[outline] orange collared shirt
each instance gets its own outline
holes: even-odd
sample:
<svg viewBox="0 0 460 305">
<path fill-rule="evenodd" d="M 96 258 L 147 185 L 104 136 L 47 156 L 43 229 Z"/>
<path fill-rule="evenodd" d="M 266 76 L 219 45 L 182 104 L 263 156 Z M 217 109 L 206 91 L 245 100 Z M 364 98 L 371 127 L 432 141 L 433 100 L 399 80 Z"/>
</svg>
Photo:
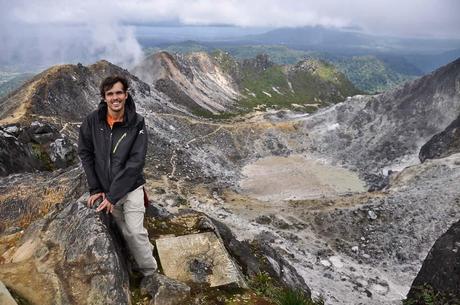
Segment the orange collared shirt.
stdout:
<svg viewBox="0 0 460 305">
<path fill-rule="evenodd" d="M 123 118 L 119 119 L 116 119 L 111 116 L 108 113 L 107 116 L 107 122 L 111 129 L 112 129 L 115 122 L 123 122 Z"/>
</svg>

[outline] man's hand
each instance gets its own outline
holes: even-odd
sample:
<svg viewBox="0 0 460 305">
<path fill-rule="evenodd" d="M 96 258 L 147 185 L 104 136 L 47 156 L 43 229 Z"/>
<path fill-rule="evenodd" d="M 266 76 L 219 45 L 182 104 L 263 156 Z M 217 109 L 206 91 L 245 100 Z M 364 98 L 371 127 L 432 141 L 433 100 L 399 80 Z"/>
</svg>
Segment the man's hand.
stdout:
<svg viewBox="0 0 460 305">
<path fill-rule="evenodd" d="M 96 202 L 101 196 L 104 201 L 105 197 L 105 193 L 101 192 L 99 193 L 97 193 L 90 196 L 89 197 L 87 201 L 87 206 L 90 208 L 92 208 L 95 202 Z"/>
<path fill-rule="evenodd" d="M 102 202 L 96 210 L 96 212 L 102 211 L 102 210 L 106 209 L 106 212 L 107 214 L 112 213 L 114 206 L 112 203 L 111 204 L 107 198 L 104 198 L 103 202 Z"/>
</svg>

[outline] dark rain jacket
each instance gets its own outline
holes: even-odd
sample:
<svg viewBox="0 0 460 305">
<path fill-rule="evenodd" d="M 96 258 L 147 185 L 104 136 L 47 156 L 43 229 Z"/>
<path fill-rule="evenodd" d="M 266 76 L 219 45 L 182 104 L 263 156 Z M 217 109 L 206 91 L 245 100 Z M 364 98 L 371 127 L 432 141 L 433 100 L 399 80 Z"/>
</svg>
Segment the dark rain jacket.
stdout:
<svg viewBox="0 0 460 305">
<path fill-rule="evenodd" d="M 125 104 L 125 116 L 123 122 L 115 122 L 111 130 L 106 120 L 107 114 L 107 104 L 103 100 L 99 105 L 98 109 L 89 114 L 81 124 L 78 145 L 78 154 L 82 162 L 87 178 L 90 194 L 103 192 L 111 203 L 115 204 L 124 196 L 145 183 L 143 173 L 148 141 L 144 118 L 136 112 L 134 102 L 129 94 Z"/>
</svg>

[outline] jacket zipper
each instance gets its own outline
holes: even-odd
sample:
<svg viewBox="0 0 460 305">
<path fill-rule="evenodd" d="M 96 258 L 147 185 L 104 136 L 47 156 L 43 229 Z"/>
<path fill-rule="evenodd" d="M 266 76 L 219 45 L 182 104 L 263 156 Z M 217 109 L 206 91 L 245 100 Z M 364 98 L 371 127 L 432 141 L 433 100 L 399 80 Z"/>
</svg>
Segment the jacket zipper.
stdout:
<svg viewBox="0 0 460 305">
<path fill-rule="evenodd" d="M 118 147 L 118 146 L 121 142 L 127 135 L 127 132 L 125 132 L 119 139 L 116 144 L 112 152 L 114 155 L 116 151 Z"/>
</svg>

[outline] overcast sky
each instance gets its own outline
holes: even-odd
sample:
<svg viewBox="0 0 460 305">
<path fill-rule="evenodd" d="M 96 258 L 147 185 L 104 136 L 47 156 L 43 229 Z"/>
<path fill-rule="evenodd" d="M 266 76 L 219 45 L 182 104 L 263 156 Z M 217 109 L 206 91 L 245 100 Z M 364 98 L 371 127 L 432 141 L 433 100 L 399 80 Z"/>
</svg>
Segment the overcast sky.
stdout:
<svg viewBox="0 0 460 305">
<path fill-rule="evenodd" d="M 460 38 L 460 1 L 456 0 L 276 0 L 154 0 L 77 0 L 17 0 L 13 1 L 1 0 L 2 14 L 0 21 L 0 57 L 14 56 L 19 57 L 32 43 L 40 45 L 40 52 L 47 52 L 48 57 L 60 57 L 62 53 L 83 47 L 85 55 L 102 54 L 110 59 L 118 58 L 118 62 L 135 62 L 143 55 L 134 35 L 136 26 L 165 24 L 182 25 L 230 25 L 246 27 L 291 27 L 317 25 L 340 28 L 345 27 L 359 28 L 368 33 L 385 35 L 448 38 Z M 81 29 L 85 29 L 86 41 L 81 41 Z M 80 29 L 77 34 L 76 28 Z"/>
</svg>

